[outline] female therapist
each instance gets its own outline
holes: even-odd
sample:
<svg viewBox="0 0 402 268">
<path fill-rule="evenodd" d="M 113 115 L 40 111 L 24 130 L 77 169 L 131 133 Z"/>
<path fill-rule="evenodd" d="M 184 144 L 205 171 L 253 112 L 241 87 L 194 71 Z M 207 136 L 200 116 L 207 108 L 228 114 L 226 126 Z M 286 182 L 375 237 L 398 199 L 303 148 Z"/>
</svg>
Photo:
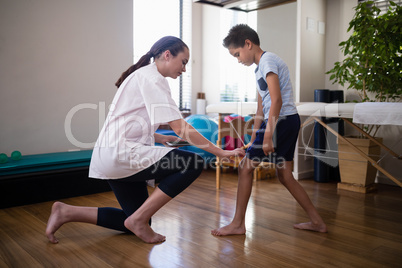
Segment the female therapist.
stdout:
<svg viewBox="0 0 402 268">
<path fill-rule="evenodd" d="M 105 207 L 100 208 L 92 207 L 73 206 L 59 202 L 53 204 L 46 230 L 46 234 L 50 242 L 59 243 L 54 233 L 66 222 L 85 222 L 125 232 L 131 232 L 147 243 L 157 243 L 165 241 L 165 236 L 154 232 L 150 225 L 152 216 L 169 201 L 189 186 L 200 174 L 203 168 L 203 159 L 197 154 L 171 147 L 155 146 L 155 142 L 164 144 L 178 140 L 177 136 L 166 136 L 155 133 L 161 123 L 168 123 L 175 133 L 192 144 L 222 158 L 227 158 L 244 154 L 243 150 L 226 151 L 216 146 L 205 138 L 183 119 L 179 110 L 171 96 L 170 90 L 166 77 L 176 78 L 186 71 L 186 65 L 189 60 L 189 49 L 183 41 L 175 37 L 167 36 L 162 38 L 153 45 L 148 53 L 141 57 L 139 61 L 124 72 L 116 83 L 118 90 L 111 105 L 110 110 L 93 151 L 89 172 L 89 177 L 107 180 L 117 199 L 122 209 Z M 159 183 L 157 188 L 148 197 L 147 180 L 155 179 Z M 151 57 L 155 60 L 150 64 Z"/>
</svg>

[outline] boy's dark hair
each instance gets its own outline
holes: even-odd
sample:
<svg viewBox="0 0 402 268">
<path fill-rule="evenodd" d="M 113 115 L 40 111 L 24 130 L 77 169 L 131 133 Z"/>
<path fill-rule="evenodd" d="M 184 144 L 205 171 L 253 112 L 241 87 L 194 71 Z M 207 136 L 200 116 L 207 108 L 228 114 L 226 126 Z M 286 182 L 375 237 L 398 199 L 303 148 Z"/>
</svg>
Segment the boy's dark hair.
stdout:
<svg viewBox="0 0 402 268">
<path fill-rule="evenodd" d="M 251 41 L 253 43 L 259 46 L 260 44 L 259 36 L 258 36 L 257 32 L 247 25 L 245 24 L 240 24 L 233 26 L 229 31 L 229 32 L 227 36 L 223 41 L 223 46 L 226 48 L 232 47 L 235 48 L 243 47 L 245 44 L 245 40 L 247 39 Z"/>
</svg>

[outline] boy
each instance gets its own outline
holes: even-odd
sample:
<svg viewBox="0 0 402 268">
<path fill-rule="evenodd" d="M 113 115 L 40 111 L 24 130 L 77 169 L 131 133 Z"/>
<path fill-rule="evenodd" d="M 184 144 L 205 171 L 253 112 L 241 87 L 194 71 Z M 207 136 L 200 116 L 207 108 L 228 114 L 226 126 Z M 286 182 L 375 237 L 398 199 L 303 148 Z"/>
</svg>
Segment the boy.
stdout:
<svg viewBox="0 0 402 268">
<path fill-rule="evenodd" d="M 255 63 L 257 67 L 255 72 L 258 90 L 258 104 L 253 131 L 249 147 L 239 167 L 239 177 L 237 195 L 236 212 L 232 221 L 229 225 L 210 231 L 214 235 L 219 236 L 241 234 L 245 234 L 245 216 L 248 202 L 251 193 L 253 178 L 253 171 L 260 161 L 275 162 L 279 181 L 285 186 L 306 212 L 310 218 L 310 222 L 295 224 L 293 228 L 323 232 L 327 232 L 327 227 L 303 188 L 294 178 L 292 172 L 292 163 L 295 146 L 300 126 L 300 119 L 293 99 L 288 67 L 278 56 L 272 53 L 263 51 L 260 47 L 260 41 L 257 33 L 247 25 L 240 24 L 233 27 L 223 42 L 224 47 L 228 49 L 230 54 L 238 59 L 239 63 L 249 66 Z"/>
</svg>

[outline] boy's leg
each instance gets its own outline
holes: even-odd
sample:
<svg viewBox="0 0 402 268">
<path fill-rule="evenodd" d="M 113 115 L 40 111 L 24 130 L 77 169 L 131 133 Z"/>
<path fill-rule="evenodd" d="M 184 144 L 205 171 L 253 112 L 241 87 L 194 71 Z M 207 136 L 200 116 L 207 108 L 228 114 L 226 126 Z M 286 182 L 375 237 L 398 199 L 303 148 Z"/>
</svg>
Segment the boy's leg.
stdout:
<svg viewBox="0 0 402 268">
<path fill-rule="evenodd" d="M 327 227 L 302 186 L 294 179 L 292 172 L 292 161 L 286 161 L 277 166 L 277 172 L 279 181 L 284 185 L 306 212 L 310 218 L 311 222 L 295 224 L 293 228 L 309 230 L 320 232 L 327 232 Z"/>
<path fill-rule="evenodd" d="M 253 179 L 253 172 L 258 163 L 251 160 L 245 157 L 240 164 L 239 168 L 237 196 L 236 209 L 234 217 L 231 223 L 228 225 L 211 231 L 211 234 L 218 236 L 232 235 L 241 234 L 245 234 L 246 230 L 245 225 L 245 216 L 248 203 L 251 194 Z"/>
</svg>

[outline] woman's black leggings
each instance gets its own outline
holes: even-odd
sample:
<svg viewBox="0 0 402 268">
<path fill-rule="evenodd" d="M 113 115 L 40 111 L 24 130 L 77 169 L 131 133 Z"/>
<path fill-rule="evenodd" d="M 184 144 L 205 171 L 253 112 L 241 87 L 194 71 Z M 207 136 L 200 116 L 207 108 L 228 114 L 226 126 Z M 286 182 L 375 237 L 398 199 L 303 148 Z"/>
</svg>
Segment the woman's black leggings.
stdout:
<svg viewBox="0 0 402 268">
<path fill-rule="evenodd" d="M 171 151 L 157 162 L 148 168 L 132 176 L 121 179 L 115 179 L 107 180 L 116 197 L 122 209 L 108 207 L 98 208 L 98 214 L 97 225 L 108 228 L 125 232 L 132 233 L 124 225 L 124 221 L 142 205 L 148 197 L 148 193 L 146 180 L 154 179 L 159 183 L 158 186 L 164 193 L 173 198 L 189 186 L 201 173 L 204 165 L 204 161 L 202 157 L 194 153 L 178 149 Z"/>
</svg>

